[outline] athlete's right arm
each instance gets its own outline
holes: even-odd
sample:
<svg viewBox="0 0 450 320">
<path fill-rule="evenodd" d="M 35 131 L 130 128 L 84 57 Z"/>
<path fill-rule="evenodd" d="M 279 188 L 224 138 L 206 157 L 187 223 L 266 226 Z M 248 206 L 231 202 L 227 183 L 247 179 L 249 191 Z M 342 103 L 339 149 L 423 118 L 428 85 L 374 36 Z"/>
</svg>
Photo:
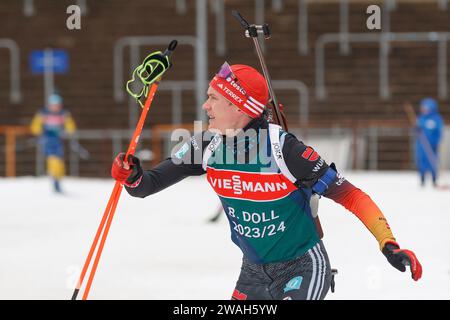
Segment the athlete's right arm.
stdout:
<svg viewBox="0 0 450 320">
<path fill-rule="evenodd" d="M 124 163 L 124 153 L 119 154 L 115 159 L 112 166 L 111 173 L 112 177 L 124 184 L 127 191 L 131 196 L 143 198 L 147 196 L 158 192 L 180 181 L 189 176 L 201 175 L 205 173 L 202 167 L 202 152 L 209 142 L 203 142 L 202 135 L 190 138 L 190 142 L 186 142 L 173 153 L 173 157 L 169 157 L 161 162 L 153 169 L 144 171 L 141 166 L 138 158 L 132 155 L 128 158 L 130 165 Z"/>
<path fill-rule="evenodd" d="M 30 126 L 30 130 L 33 135 L 37 136 L 42 134 L 43 128 L 43 118 L 40 112 L 38 112 L 33 118 L 31 123 Z"/>
</svg>

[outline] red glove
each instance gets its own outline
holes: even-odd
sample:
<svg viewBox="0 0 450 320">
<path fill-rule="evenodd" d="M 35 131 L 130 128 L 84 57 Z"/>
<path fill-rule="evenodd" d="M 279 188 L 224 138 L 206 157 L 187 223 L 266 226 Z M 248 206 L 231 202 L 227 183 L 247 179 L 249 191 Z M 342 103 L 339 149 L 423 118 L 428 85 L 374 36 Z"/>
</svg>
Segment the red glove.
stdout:
<svg viewBox="0 0 450 320">
<path fill-rule="evenodd" d="M 143 171 L 140 165 L 139 159 L 133 155 L 129 155 L 127 163 L 124 161 L 125 153 L 122 152 L 117 155 L 113 162 L 111 170 L 111 175 L 115 180 L 120 182 L 128 186 L 131 186 L 142 177 Z"/>
<path fill-rule="evenodd" d="M 400 271 L 405 273 L 406 266 L 410 266 L 411 273 L 413 280 L 417 281 L 421 278 L 422 274 L 422 267 L 420 263 L 415 255 L 412 251 L 404 249 L 400 249 L 399 245 L 393 241 L 387 242 L 382 250 L 382 252 L 386 257 L 389 263 L 394 267 Z"/>
</svg>

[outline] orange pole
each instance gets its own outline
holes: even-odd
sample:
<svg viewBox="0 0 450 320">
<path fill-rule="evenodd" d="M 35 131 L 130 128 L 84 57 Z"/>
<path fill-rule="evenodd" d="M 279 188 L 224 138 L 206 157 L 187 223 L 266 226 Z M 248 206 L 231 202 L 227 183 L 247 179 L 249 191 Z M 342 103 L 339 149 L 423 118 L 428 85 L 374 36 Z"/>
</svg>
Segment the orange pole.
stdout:
<svg viewBox="0 0 450 320">
<path fill-rule="evenodd" d="M 82 299 L 86 300 L 88 296 L 102 252 L 113 218 L 120 196 L 123 185 L 119 182 L 116 183 L 111 194 L 106 208 L 93 242 L 78 282 L 74 291 L 72 298 L 72 300 L 75 300 L 82 285 L 83 281 L 99 239 L 100 234 L 102 234 L 99 247 L 96 254 L 94 261 Z M 138 123 L 132 138 L 130 142 L 128 150 L 125 157 L 125 161 L 130 154 L 134 154 L 138 142 L 149 110 L 159 84 L 159 82 L 155 82 L 151 87 Z M 104 226 L 106 221 L 106 228 Z"/>
<path fill-rule="evenodd" d="M 106 207 L 100 224 L 98 228 L 89 252 L 78 281 L 72 299 L 75 299 L 82 284 L 91 260 L 97 245 L 99 239 L 104 227 L 106 221 L 110 213 L 111 208 L 114 201 L 116 201 L 116 197 L 117 191 L 120 187 L 120 183 L 116 182 Z"/>
<path fill-rule="evenodd" d="M 93 265 L 84 293 L 82 299 L 85 300 L 87 299 L 96 271 L 103 249 L 114 215 L 123 188 L 120 182 L 116 182 L 117 187 L 116 192 L 113 196 L 114 198 L 110 212 L 100 243 Z"/>
</svg>

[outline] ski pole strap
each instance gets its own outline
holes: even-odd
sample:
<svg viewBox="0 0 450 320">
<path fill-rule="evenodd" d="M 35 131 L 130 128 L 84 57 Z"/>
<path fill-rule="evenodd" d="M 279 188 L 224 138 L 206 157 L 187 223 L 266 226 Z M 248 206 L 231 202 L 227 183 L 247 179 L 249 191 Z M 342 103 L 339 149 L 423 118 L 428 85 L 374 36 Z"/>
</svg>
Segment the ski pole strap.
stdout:
<svg viewBox="0 0 450 320">
<path fill-rule="evenodd" d="M 140 105 L 143 109 L 143 104 L 141 101 L 141 97 L 147 97 L 150 85 L 157 81 L 171 65 L 168 54 L 164 54 L 160 51 L 158 51 L 148 55 L 144 60 L 142 64 L 135 68 L 132 74 L 132 79 L 126 82 L 126 90 Z"/>
</svg>

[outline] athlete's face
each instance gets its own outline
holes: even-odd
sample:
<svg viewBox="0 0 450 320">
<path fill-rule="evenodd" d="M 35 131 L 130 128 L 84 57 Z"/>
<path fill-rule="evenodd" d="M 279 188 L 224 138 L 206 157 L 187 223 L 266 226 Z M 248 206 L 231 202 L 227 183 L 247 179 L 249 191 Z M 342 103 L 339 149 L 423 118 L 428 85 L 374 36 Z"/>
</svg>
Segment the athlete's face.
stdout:
<svg viewBox="0 0 450 320">
<path fill-rule="evenodd" d="M 429 110 L 426 106 L 422 105 L 420 109 L 421 109 L 421 113 L 424 114 L 428 114 L 429 112 Z"/>
<path fill-rule="evenodd" d="M 218 130 L 222 134 L 233 135 L 229 129 L 233 131 L 244 128 L 243 127 L 252 119 L 244 113 L 237 107 L 231 103 L 210 86 L 207 92 L 208 98 L 205 102 L 202 107 L 206 112 L 209 119 L 209 125 L 208 129 L 213 131 Z"/>
<path fill-rule="evenodd" d="M 62 108 L 62 105 L 60 104 L 49 104 L 48 107 L 49 111 L 55 113 L 59 112 Z"/>
</svg>

